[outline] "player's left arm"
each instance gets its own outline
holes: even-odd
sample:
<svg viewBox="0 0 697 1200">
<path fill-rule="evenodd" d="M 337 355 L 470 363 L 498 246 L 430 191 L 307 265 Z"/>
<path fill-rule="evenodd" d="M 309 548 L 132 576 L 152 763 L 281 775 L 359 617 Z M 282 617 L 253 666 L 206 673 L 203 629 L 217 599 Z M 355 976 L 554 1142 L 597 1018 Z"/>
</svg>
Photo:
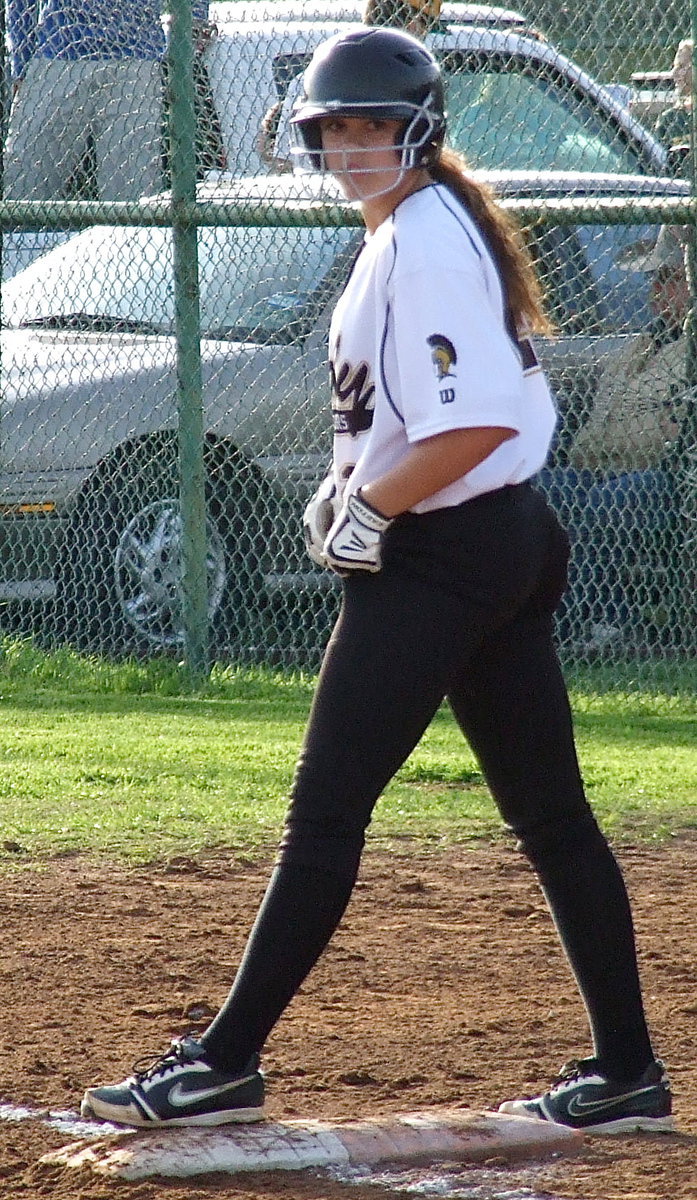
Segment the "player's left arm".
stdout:
<svg viewBox="0 0 697 1200">
<path fill-rule="evenodd" d="M 395 517 L 448 486 L 475 468 L 502 444 L 516 435 L 517 430 L 506 427 L 474 427 L 446 431 L 414 443 L 398 465 L 359 489 L 358 493 L 349 495 L 327 536 L 322 554 L 328 566 L 342 572 L 354 570 L 380 571 L 382 563 L 382 543 L 384 535 Z"/>
<path fill-rule="evenodd" d="M 393 518 L 450 485 L 470 472 L 481 463 L 502 444 L 517 434 L 518 430 L 502 427 L 473 427 L 445 431 L 413 444 L 400 464 L 361 488 L 361 495 L 368 503 L 386 517 Z"/>
</svg>

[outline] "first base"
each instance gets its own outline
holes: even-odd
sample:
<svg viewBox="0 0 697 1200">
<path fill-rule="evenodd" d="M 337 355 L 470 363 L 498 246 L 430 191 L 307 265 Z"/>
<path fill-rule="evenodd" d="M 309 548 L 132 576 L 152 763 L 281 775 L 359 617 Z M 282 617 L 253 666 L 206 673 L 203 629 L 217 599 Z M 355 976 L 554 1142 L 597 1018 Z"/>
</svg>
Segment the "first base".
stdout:
<svg viewBox="0 0 697 1200">
<path fill-rule="evenodd" d="M 155 1176 L 184 1177 L 211 1172 L 266 1171 L 272 1169 L 303 1169 L 332 1166 L 453 1162 L 474 1163 L 493 1158 L 517 1159 L 546 1157 L 553 1153 L 573 1153 L 580 1149 L 583 1139 L 578 1131 L 531 1118 L 465 1110 L 426 1110 L 369 1120 L 327 1122 L 299 1120 L 208 1128 L 186 1128 L 123 1132 L 92 1143 L 76 1142 L 42 1156 L 41 1162 L 68 1167 L 90 1168 L 102 1175 L 131 1180 Z"/>
</svg>

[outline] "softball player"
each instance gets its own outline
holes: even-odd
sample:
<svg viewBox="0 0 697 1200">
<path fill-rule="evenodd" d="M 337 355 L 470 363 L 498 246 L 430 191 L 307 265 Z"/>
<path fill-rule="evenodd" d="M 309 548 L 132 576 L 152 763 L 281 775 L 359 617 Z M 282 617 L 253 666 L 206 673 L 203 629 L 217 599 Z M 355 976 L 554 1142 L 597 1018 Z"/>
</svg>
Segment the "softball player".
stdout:
<svg viewBox="0 0 697 1200">
<path fill-rule="evenodd" d="M 262 1114 L 263 1085 L 258 1059 L 266 1038 L 328 943 L 350 899 L 372 810 L 381 792 L 418 742 L 445 697 L 478 757 L 495 801 L 540 880 L 588 1011 L 594 1043 L 593 1056 L 566 1066 L 557 1084 L 541 1097 L 504 1103 L 501 1110 L 598 1131 L 668 1130 L 672 1100 L 664 1069 L 654 1056 L 643 1011 L 629 904 L 621 873 L 584 797 L 567 697 L 553 643 L 551 619 L 565 582 L 568 539 L 530 479 L 546 459 L 556 415 L 528 333 L 545 325 L 533 272 L 503 214 L 443 145 L 446 118 L 438 64 L 417 40 L 397 30 L 371 29 L 343 34 L 320 47 L 305 75 L 305 94 L 293 121 L 314 169 L 329 171 L 362 210 L 368 235 L 334 315 L 330 334 L 334 467 L 305 513 L 306 535 L 312 556 L 343 576 L 343 605 L 324 660 L 295 777 L 280 853 L 231 992 L 204 1035 L 176 1040 L 164 1055 L 119 1085 L 90 1088 L 83 1102 L 83 1114 L 132 1125 L 211 1124 L 255 1119 Z"/>
</svg>

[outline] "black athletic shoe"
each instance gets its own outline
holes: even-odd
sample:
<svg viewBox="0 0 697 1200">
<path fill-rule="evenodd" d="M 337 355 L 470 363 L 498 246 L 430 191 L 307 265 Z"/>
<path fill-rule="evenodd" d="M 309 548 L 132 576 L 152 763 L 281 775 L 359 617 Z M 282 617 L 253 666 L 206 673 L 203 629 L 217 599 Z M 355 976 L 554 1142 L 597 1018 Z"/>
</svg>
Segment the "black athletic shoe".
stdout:
<svg viewBox="0 0 697 1200">
<path fill-rule="evenodd" d="M 653 1062 L 638 1079 L 630 1083 L 615 1083 L 601 1073 L 596 1059 L 589 1058 L 568 1063 L 563 1067 L 555 1084 L 549 1091 L 534 1099 L 508 1101 L 499 1105 L 499 1112 L 541 1119 L 592 1133 L 614 1134 L 641 1131 L 670 1132 L 675 1129 L 671 1113 L 672 1101 L 669 1081 L 661 1061 Z"/>
<path fill-rule="evenodd" d="M 192 1037 L 173 1040 L 169 1050 L 157 1059 L 134 1064 L 134 1075 L 119 1084 L 89 1088 L 84 1095 L 80 1109 L 82 1117 L 141 1127 L 166 1126 L 206 1126 L 257 1121 L 263 1117 L 264 1085 L 257 1054 L 252 1057 L 243 1072 L 231 1075 L 211 1066 L 204 1060 L 204 1047 Z"/>
</svg>

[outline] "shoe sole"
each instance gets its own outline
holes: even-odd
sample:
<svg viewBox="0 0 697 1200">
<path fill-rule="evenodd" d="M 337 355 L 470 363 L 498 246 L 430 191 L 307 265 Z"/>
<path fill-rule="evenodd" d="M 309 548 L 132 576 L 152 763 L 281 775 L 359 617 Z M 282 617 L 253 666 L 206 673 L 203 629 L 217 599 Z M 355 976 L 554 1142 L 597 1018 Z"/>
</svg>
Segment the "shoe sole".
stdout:
<svg viewBox="0 0 697 1200">
<path fill-rule="evenodd" d="M 543 1120 L 553 1124 L 567 1125 L 567 1127 L 576 1129 L 580 1132 L 590 1134 L 622 1134 L 638 1132 L 672 1133 L 676 1128 L 673 1117 L 669 1115 L 654 1117 L 637 1115 L 586 1126 L 557 1121 L 543 1114 L 531 1113 L 517 1102 L 503 1102 L 498 1111 L 509 1115 L 520 1116 L 534 1120 Z"/>
<path fill-rule="evenodd" d="M 654 1118 L 637 1116 L 624 1118 L 609 1122 L 585 1127 L 578 1127 L 581 1132 L 589 1134 L 604 1134 L 608 1135 L 638 1133 L 638 1132 L 673 1133 L 676 1129 L 674 1118 L 670 1116 L 658 1117 Z"/>
<path fill-rule="evenodd" d="M 169 1126 L 211 1127 L 229 1124 L 239 1124 L 256 1123 L 266 1118 L 262 1108 L 246 1108 L 159 1120 L 152 1120 L 145 1118 L 141 1120 L 125 1120 L 114 1114 L 98 1113 L 88 1102 L 81 1105 L 81 1118 L 118 1125 L 128 1128 L 157 1128 Z"/>
</svg>

